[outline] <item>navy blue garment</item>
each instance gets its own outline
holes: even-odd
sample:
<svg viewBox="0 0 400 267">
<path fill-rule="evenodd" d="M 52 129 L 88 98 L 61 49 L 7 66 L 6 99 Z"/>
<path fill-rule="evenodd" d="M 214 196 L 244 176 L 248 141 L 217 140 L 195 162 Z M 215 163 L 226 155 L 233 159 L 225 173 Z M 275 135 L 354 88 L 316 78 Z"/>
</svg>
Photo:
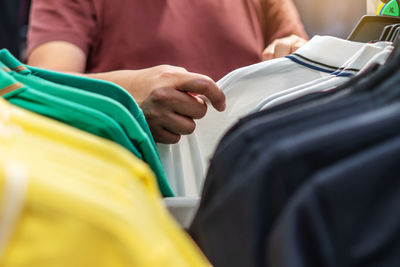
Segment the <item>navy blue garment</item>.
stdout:
<svg viewBox="0 0 400 267">
<path fill-rule="evenodd" d="M 290 196 L 302 182 L 314 172 L 326 167 L 343 158 L 384 140 L 382 136 L 376 139 L 374 135 L 365 135 L 365 133 L 374 133 L 374 128 L 362 129 L 357 135 L 353 135 L 358 120 L 346 122 L 346 118 L 367 112 L 398 98 L 400 90 L 394 90 L 400 82 L 399 72 L 387 80 L 389 74 L 393 74 L 398 68 L 398 61 L 393 61 L 377 73 L 368 78 L 371 88 L 362 85 L 363 90 L 347 90 L 346 97 L 328 104 L 320 105 L 277 119 L 263 116 L 247 123 L 230 137 L 230 145 L 225 145 L 223 150 L 217 150 L 212 162 L 207 176 L 200 207 L 190 230 L 192 236 L 215 266 L 262 266 L 265 244 L 271 226 Z M 391 137 L 399 132 L 397 127 L 382 127 L 387 130 L 376 134 Z M 329 135 L 315 135 L 317 127 L 322 127 L 319 133 L 326 131 Z M 380 90 L 367 90 L 375 87 L 379 82 L 382 84 Z M 348 127 L 345 134 L 337 131 L 342 127 Z M 358 147 L 353 140 L 355 136 L 360 143 Z M 292 185 L 287 192 L 287 183 Z"/>
<path fill-rule="evenodd" d="M 19 34 L 20 28 L 19 22 L 20 2 L 19 0 L 2 0 L 0 3 L 0 49 L 6 48 L 15 56 L 19 57 L 20 49 L 20 38 Z"/>
<path fill-rule="evenodd" d="M 267 264 L 264 266 L 279 267 L 334 267 L 338 266 L 355 267 L 379 267 L 400 266 L 400 181 L 399 177 L 400 169 L 400 137 L 395 138 L 360 154 L 344 160 L 336 165 L 322 171 L 311 178 L 311 182 L 302 187 L 292 199 L 275 226 L 269 242 Z"/>
<path fill-rule="evenodd" d="M 254 162 L 243 162 L 241 173 L 237 170 L 232 179 L 226 185 L 225 190 L 220 190 L 207 205 L 201 206 L 190 229 L 191 234 L 215 266 L 263 266 L 266 242 L 271 228 L 276 218 L 299 186 L 306 182 L 312 173 L 327 167 L 345 157 L 361 151 L 368 147 L 400 134 L 400 106 L 396 106 L 397 115 L 391 107 L 342 120 L 298 134 L 296 138 L 288 138 L 275 142 L 266 154 L 256 143 L 245 151 L 253 156 Z"/>
</svg>

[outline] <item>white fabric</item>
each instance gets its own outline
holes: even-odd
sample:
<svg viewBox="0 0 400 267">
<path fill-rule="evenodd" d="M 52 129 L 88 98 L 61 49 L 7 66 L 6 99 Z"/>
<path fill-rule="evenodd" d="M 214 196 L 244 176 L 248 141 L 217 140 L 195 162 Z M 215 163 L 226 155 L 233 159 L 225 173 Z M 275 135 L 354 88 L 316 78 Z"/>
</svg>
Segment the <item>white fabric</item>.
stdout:
<svg viewBox="0 0 400 267">
<path fill-rule="evenodd" d="M 169 198 L 164 198 L 163 200 L 168 210 L 180 225 L 183 229 L 189 229 L 190 226 L 193 220 L 200 203 L 200 197 L 171 197 Z"/>
<path fill-rule="evenodd" d="M 342 75 L 343 73 L 348 74 L 347 69 L 358 69 L 362 71 L 363 68 L 373 63 L 378 63 L 383 64 L 393 49 L 392 43 L 388 42 L 381 42 L 374 44 L 367 44 L 361 49 L 341 67 L 343 71 L 334 74 L 328 77 L 324 77 L 305 84 L 294 87 L 270 96 L 261 102 L 254 111 L 264 110 L 293 100 L 305 95 L 316 92 L 328 90 L 336 87 L 342 84 L 351 78 L 353 75 Z"/>
<path fill-rule="evenodd" d="M 224 77 L 217 83 L 225 93 L 227 107 L 225 111 L 220 113 L 209 107 L 206 117 L 196 122 L 197 126 L 194 134 L 183 136 L 179 143 L 171 145 L 157 144 L 160 155 L 171 185 L 177 196 L 199 196 L 210 159 L 216 146 L 227 129 L 234 125 L 238 119 L 250 113 L 261 100 L 281 91 L 325 77 L 332 77 L 331 73 L 335 71 L 367 44 L 352 42 L 328 36 L 316 36 L 296 52 L 298 56 L 294 59 L 284 58 L 271 60 L 235 70 Z"/>
<path fill-rule="evenodd" d="M 10 160 L 11 161 L 6 162 L 2 167 L 4 171 L 5 184 L 4 191 L 2 194 L 3 196 L 0 203 L 0 259 L 4 252 L 14 231 L 13 230 L 16 225 L 21 211 L 23 207 L 27 190 L 28 182 L 28 172 L 25 166 L 20 165 L 15 162 Z"/>
</svg>

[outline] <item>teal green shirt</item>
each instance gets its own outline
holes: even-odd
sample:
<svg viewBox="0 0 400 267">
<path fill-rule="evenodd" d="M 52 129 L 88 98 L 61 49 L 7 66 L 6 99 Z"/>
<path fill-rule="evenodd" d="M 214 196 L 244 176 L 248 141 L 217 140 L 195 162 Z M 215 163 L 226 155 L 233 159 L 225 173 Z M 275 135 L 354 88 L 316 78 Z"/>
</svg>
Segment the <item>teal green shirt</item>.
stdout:
<svg viewBox="0 0 400 267">
<path fill-rule="evenodd" d="M 104 114 L 98 111 L 70 101 L 53 96 L 47 94 L 28 87 L 18 81 L 2 70 L 0 70 L 0 95 L 11 103 L 18 106 L 53 119 L 60 121 L 80 129 L 111 140 L 123 140 L 123 133 L 118 124 Z"/>
<path fill-rule="evenodd" d="M 0 50 L 0 61 L 6 64 L 6 67 L 14 70 L 9 72 L 15 79 L 40 92 L 79 104 L 84 107 L 89 108 L 105 114 L 116 122 L 123 130 L 123 134 L 118 134 L 119 140 L 110 139 L 124 146 L 131 151 L 137 156 L 147 162 L 157 176 L 158 183 L 163 196 L 174 196 L 173 192 L 170 186 L 161 162 L 158 152 L 151 134 L 142 112 L 133 99 L 124 89 L 109 82 L 54 72 L 32 67 L 26 66 L 13 57 L 7 50 Z M 87 132 L 94 133 L 93 130 Z M 130 139 L 128 142 L 126 136 Z"/>
</svg>

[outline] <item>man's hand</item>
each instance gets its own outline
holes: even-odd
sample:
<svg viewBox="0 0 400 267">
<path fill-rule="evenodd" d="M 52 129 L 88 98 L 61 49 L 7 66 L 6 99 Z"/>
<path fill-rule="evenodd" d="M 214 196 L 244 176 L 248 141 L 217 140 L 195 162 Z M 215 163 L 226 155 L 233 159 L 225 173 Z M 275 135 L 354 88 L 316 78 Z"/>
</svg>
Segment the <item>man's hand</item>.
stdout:
<svg viewBox="0 0 400 267">
<path fill-rule="evenodd" d="M 94 74 L 88 74 L 90 77 L 102 79 L 117 83 L 128 91 L 135 99 L 143 111 L 155 141 L 161 143 L 177 143 L 180 139 L 181 135 L 191 134 L 195 129 L 196 125 L 194 119 L 201 119 L 206 114 L 207 108 L 207 104 L 203 101 L 204 97 L 208 99 L 216 110 L 221 111 L 225 110 L 225 96 L 212 79 L 203 75 L 188 72 L 183 68 L 166 65 L 161 65 L 155 67 L 138 70 L 125 70 Z"/>
<path fill-rule="evenodd" d="M 290 35 L 290 36 L 274 40 L 271 44 L 267 46 L 267 48 L 263 51 L 262 58 L 263 61 L 269 60 L 271 59 L 283 57 L 292 53 L 302 46 L 308 41 L 296 35 Z"/>
<path fill-rule="evenodd" d="M 154 138 L 156 142 L 165 143 L 177 143 L 182 135 L 193 133 L 196 126 L 194 120 L 202 118 L 206 114 L 207 106 L 203 99 L 207 98 L 217 111 L 223 111 L 225 107 L 225 96 L 212 79 L 206 76 L 189 72 L 182 68 L 165 65 L 139 70 L 123 70 L 92 74 L 83 74 L 86 63 L 85 54 L 77 46 L 64 42 L 59 41 L 47 43 L 36 48 L 29 57 L 28 64 L 59 71 L 101 79 L 116 83 L 128 91 L 135 99 L 143 111 Z"/>
<path fill-rule="evenodd" d="M 135 91 L 141 92 L 139 103 L 144 113 L 149 126 L 156 141 L 162 143 L 177 143 L 180 139 L 181 135 L 191 134 L 195 129 L 196 125 L 194 120 L 202 118 L 206 113 L 207 109 L 207 105 L 201 97 L 205 96 L 218 111 L 223 111 L 225 108 L 225 97 L 223 93 L 209 77 L 203 75 L 191 73 L 182 68 L 164 65 L 138 71 L 137 75 L 136 84 L 132 84 L 132 89 L 131 93 L 135 98 Z"/>
</svg>

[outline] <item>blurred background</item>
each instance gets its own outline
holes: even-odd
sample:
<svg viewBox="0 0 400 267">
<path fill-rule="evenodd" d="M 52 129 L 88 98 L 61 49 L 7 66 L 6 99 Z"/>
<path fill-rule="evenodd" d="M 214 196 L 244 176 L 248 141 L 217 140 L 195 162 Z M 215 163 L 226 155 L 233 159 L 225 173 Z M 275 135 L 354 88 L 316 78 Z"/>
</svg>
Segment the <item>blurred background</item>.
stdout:
<svg viewBox="0 0 400 267">
<path fill-rule="evenodd" d="M 306 30 L 311 37 L 317 34 L 322 35 L 329 35 L 342 38 L 346 38 L 362 16 L 366 14 L 366 0 L 293 0 L 297 6 Z M 9 49 L 14 55 L 22 60 L 24 59 L 26 36 L 26 32 L 28 24 L 28 11 L 30 4 L 30 0 L 0 0 L 0 47 Z"/>
<path fill-rule="evenodd" d="M 361 17 L 366 14 L 366 0 L 293 0 L 297 7 L 306 30 L 310 37 L 311 37 L 317 34 L 322 35 L 330 35 L 346 39 Z"/>
</svg>

